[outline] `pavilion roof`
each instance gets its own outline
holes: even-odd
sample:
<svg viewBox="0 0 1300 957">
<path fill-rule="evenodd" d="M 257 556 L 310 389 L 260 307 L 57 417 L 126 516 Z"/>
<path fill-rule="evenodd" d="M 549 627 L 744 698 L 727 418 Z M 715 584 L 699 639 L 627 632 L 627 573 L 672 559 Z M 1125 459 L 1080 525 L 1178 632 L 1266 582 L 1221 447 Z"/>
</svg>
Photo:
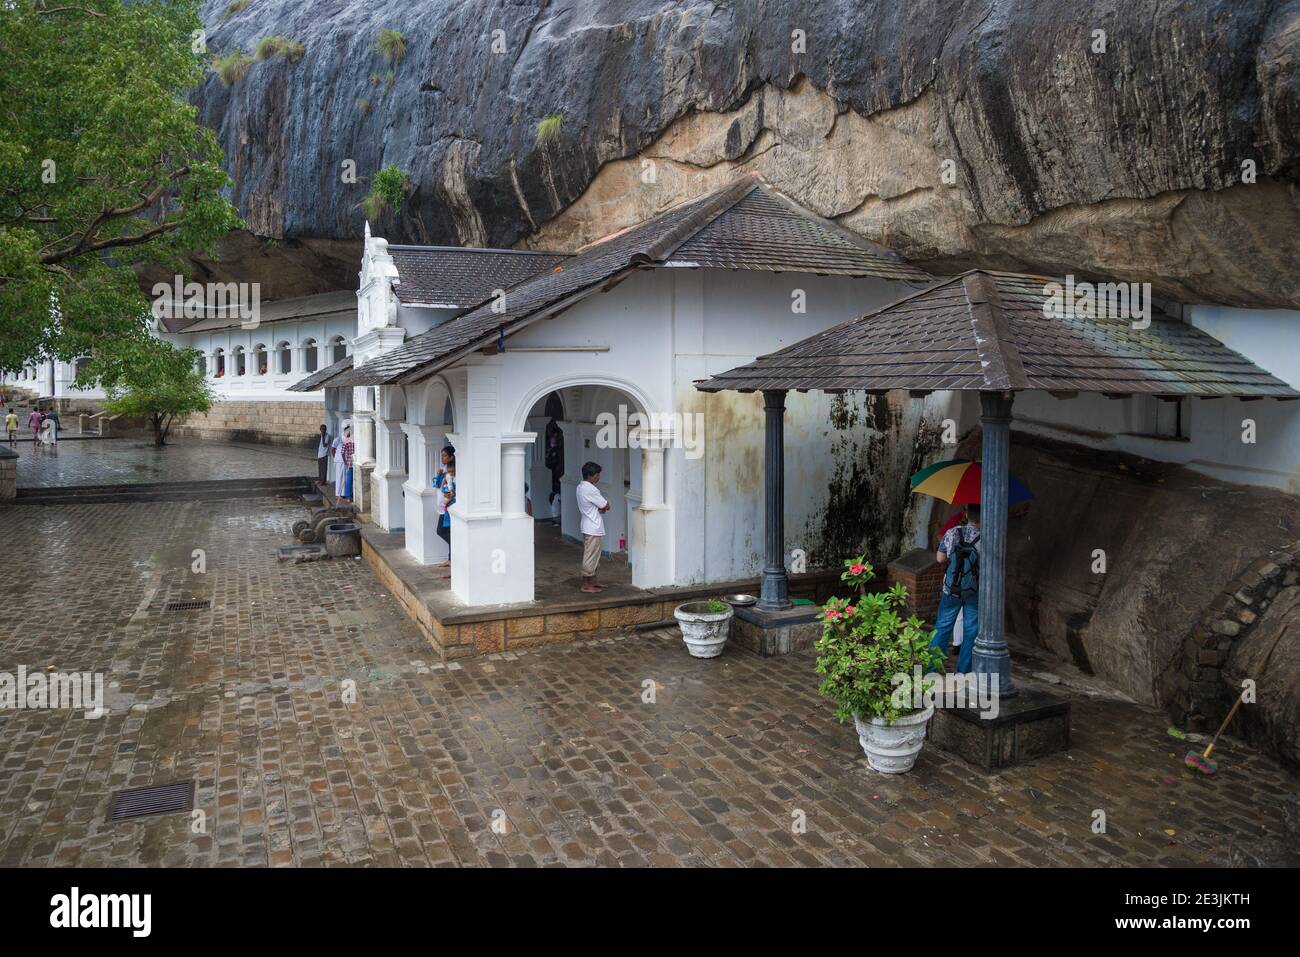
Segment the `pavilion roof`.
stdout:
<svg viewBox="0 0 1300 957">
<path fill-rule="evenodd" d="M 331 381 L 342 374 L 351 370 L 353 366 L 353 355 L 348 355 L 332 364 L 309 375 L 288 387 L 287 391 L 302 392 L 316 391 L 328 387 L 332 387 L 338 384 Z"/>
<path fill-rule="evenodd" d="M 490 345 L 537 320 L 556 314 L 595 292 L 611 288 L 634 270 L 661 267 L 719 268 L 861 276 L 928 281 L 931 277 L 894 254 L 812 214 L 753 177 L 746 176 L 707 196 L 672 207 L 651 220 L 598 241 L 550 269 L 507 288 L 503 302 L 489 301 L 356 368 L 342 383 L 354 385 L 404 384 L 423 380 L 466 354 Z"/>
<path fill-rule="evenodd" d="M 1146 329 L 1102 304 L 1090 315 L 1048 313 L 1050 278 L 974 270 L 941 281 L 882 308 L 696 384 L 701 391 L 818 390 L 828 391 L 906 389 L 918 394 L 940 390 L 1088 392 L 1117 396 L 1141 394 L 1172 398 L 1184 396 L 1299 399 L 1300 392 L 1194 326 L 1153 310 Z"/>
</svg>

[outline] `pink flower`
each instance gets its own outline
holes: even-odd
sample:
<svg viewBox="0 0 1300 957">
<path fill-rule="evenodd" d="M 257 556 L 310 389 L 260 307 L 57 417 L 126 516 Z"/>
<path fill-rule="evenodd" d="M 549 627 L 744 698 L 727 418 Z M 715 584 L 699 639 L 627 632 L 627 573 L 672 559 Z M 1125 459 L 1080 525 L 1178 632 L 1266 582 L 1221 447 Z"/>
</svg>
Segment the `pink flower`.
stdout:
<svg viewBox="0 0 1300 957">
<path fill-rule="evenodd" d="M 846 605 L 844 609 L 844 613 L 850 616 L 854 614 L 854 609 L 852 605 Z"/>
<path fill-rule="evenodd" d="M 834 610 L 828 610 L 825 614 L 826 618 L 832 620 L 841 618 L 842 616 L 841 612 Z"/>
<path fill-rule="evenodd" d="M 850 573 L 854 575 L 861 575 L 865 570 L 865 564 L 852 564 L 849 569 Z"/>
</svg>

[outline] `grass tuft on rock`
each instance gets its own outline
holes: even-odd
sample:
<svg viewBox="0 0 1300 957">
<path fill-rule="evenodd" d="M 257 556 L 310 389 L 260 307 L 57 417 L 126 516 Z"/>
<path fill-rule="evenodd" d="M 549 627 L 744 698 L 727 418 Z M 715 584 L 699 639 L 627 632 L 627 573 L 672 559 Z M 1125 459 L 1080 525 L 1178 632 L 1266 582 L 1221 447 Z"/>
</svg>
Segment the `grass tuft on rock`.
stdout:
<svg viewBox="0 0 1300 957">
<path fill-rule="evenodd" d="M 402 61 L 406 53 L 407 43 L 405 36 L 399 31 L 387 28 L 380 31 L 374 43 L 375 50 L 391 63 L 398 63 Z"/>
<path fill-rule="evenodd" d="M 537 142 L 540 147 L 558 138 L 561 132 L 563 113 L 555 113 L 545 118 L 537 126 Z"/>
<path fill-rule="evenodd" d="M 259 41 L 256 50 L 256 60 L 265 61 L 280 55 L 290 63 L 295 63 L 302 59 L 305 53 L 305 48 L 302 42 L 296 39 L 277 35 L 272 35 L 263 38 Z"/>
<path fill-rule="evenodd" d="M 212 63 L 212 68 L 219 76 L 224 84 L 229 87 L 234 85 L 241 81 L 254 61 L 253 57 L 244 53 L 240 49 L 222 56 L 215 57 Z"/>
</svg>

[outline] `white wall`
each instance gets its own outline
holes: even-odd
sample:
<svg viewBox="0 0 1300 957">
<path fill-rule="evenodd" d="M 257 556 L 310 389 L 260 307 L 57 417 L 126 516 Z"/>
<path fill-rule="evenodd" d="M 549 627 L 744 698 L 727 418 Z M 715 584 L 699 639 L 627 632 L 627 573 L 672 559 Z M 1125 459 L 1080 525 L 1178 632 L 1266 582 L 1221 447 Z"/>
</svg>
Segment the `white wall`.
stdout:
<svg viewBox="0 0 1300 957">
<path fill-rule="evenodd" d="M 1143 409 L 1158 400 L 1142 398 L 1110 400 L 1093 394 L 1062 401 L 1040 393 L 1027 393 L 1016 398 L 1014 428 L 1093 447 L 1122 451 L 1160 461 L 1175 462 L 1226 481 L 1271 487 L 1300 495 L 1300 401 L 1183 400 L 1186 439 L 1154 438 L 1144 434 Z M 1294 387 L 1300 388 L 1300 311 L 1258 310 L 1196 305 L 1184 307 L 1186 320 Z M 1245 420 L 1254 421 L 1255 443 L 1242 442 Z"/>
<path fill-rule="evenodd" d="M 674 512 L 673 577 L 677 582 L 718 581 L 757 575 L 762 559 L 763 425 L 761 396 L 730 393 L 708 397 L 694 388 L 695 381 L 739 365 L 908 294 L 910 286 L 878 280 L 705 270 L 662 269 L 634 274 L 610 291 L 590 296 L 555 319 L 535 323 L 507 341 L 500 372 L 502 431 L 524 431 L 539 399 L 572 385 L 601 396 L 600 408 L 610 407 L 610 393 L 593 385 L 627 394 L 632 411 L 703 413 L 703 457 L 691 458 L 680 440 L 666 455 L 666 503 Z M 821 521 L 836 462 L 829 436 L 831 395 L 790 395 L 786 418 L 787 530 L 792 535 Z M 583 448 L 578 434 L 566 434 L 566 479 L 575 477 L 582 461 L 610 453 Z M 807 313 L 797 314 L 791 310 L 792 289 L 805 290 Z M 565 397 L 569 420 L 589 421 L 595 408 L 576 412 Z M 622 475 L 615 469 L 601 477 L 620 486 L 605 491 L 622 496 Z M 566 481 L 563 505 L 566 515 L 572 512 L 571 483 Z M 609 537 L 616 540 L 623 520 L 614 514 Z M 633 482 L 639 477 L 639 461 L 629 461 Z M 918 419 L 924 407 L 918 402 L 908 414 Z M 541 347 L 566 351 L 527 351 Z"/>
<path fill-rule="evenodd" d="M 336 316 L 325 319 L 287 320 L 260 324 L 256 329 L 233 328 L 210 332 L 186 333 L 162 333 L 161 337 L 180 347 L 200 350 L 207 358 L 208 380 L 219 400 L 259 400 L 320 402 L 319 394 L 288 392 L 288 387 L 308 375 L 303 353 L 303 344 L 314 339 L 317 349 L 316 371 L 334 363 L 332 340 L 342 335 L 347 353 L 351 354 L 351 342 L 357 333 L 355 316 Z M 290 345 L 291 369 L 287 375 L 280 372 L 275 345 L 286 340 Z M 265 344 L 267 351 L 267 376 L 259 375 L 255 350 L 257 344 Z M 218 348 L 225 351 L 225 375 L 217 377 L 214 357 Z M 235 350 L 241 346 L 245 349 L 245 376 L 238 377 Z"/>
</svg>

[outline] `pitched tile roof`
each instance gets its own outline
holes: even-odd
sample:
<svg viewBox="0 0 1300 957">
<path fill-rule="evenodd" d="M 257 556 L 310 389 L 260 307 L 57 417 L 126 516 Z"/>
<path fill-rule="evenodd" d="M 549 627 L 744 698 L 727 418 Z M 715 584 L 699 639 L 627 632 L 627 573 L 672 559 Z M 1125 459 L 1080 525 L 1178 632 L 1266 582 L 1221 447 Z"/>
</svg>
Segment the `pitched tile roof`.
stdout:
<svg viewBox="0 0 1300 957">
<path fill-rule="evenodd" d="M 570 258 L 569 254 L 525 250 L 389 245 L 388 249 L 398 270 L 399 278 L 395 290 L 399 300 L 405 303 L 462 309 L 478 305 L 492 296 L 497 289 L 506 289 L 526 279 L 552 268 Z"/>
<path fill-rule="evenodd" d="M 875 277 L 929 282 L 932 277 L 891 252 L 805 210 L 786 197 L 767 188 L 755 189 L 674 250 L 668 265 Z"/>
<path fill-rule="evenodd" d="M 499 335 L 508 335 L 533 321 L 562 310 L 595 291 L 609 288 L 634 269 L 661 266 L 690 266 L 838 274 L 924 281 L 931 278 L 883 248 L 852 238 L 843 230 L 803 209 L 747 175 L 712 194 L 673 207 L 653 219 L 592 244 L 567 261 L 507 289 L 503 303 L 486 303 L 409 341 L 354 370 L 343 382 L 352 385 L 404 384 L 425 379 L 466 352 L 491 344 Z"/>
<path fill-rule="evenodd" d="M 336 385 L 331 380 L 343 373 L 351 370 L 353 366 L 353 355 L 348 355 L 332 364 L 309 375 L 288 387 L 287 391 L 302 392 L 310 392 Z"/>
<path fill-rule="evenodd" d="M 350 316 L 355 317 L 357 307 L 355 291 L 346 290 L 284 299 L 259 304 L 257 322 L 258 326 L 280 321 L 309 319 L 313 320 Z M 166 332 L 181 333 L 203 332 L 239 327 L 245 320 L 239 313 L 239 305 L 233 303 L 223 308 L 212 306 L 205 307 L 205 316 L 194 318 L 162 319 Z"/>
<path fill-rule="evenodd" d="M 883 308 L 697 384 L 702 391 L 782 389 L 807 390 L 946 390 L 1090 392 L 1112 395 L 1213 396 L 1300 398 L 1299 392 L 1194 326 L 1152 311 L 1150 326 L 1142 329 L 1113 310 L 1099 309 L 1099 315 L 1048 315 L 1050 279 L 975 270 L 939 282 Z"/>
</svg>

